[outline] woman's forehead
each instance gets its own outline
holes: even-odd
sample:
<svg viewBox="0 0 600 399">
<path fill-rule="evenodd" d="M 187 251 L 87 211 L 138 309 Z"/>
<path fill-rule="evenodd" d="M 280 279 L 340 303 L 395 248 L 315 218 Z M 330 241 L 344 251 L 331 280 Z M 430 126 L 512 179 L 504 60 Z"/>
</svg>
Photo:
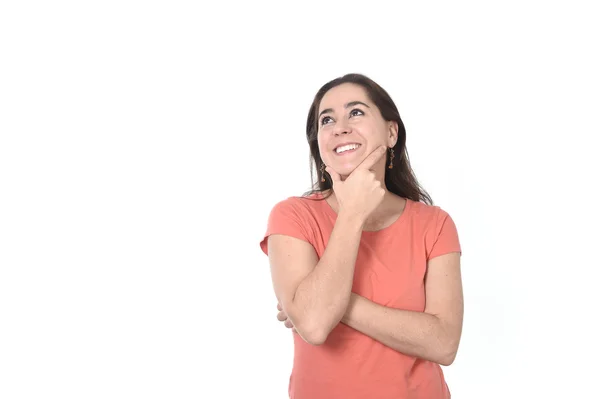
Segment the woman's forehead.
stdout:
<svg viewBox="0 0 600 399">
<path fill-rule="evenodd" d="M 366 91 L 362 86 L 349 83 L 344 83 L 329 90 L 323 97 L 320 103 L 319 112 L 327 108 L 334 108 L 341 107 L 350 102 L 359 101 L 367 104 L 371 103 Z"/>
</svg>

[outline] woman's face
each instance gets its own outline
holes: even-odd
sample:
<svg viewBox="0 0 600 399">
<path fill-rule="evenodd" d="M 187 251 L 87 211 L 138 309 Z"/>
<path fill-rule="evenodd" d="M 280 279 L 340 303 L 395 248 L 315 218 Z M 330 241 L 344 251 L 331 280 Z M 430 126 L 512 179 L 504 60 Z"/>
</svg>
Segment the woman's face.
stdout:
<svg viewBox="0 0 600 399">
<path fill-rule="evenodd" d="M 318 111 L 318 144 L 321 157 L 325 164 L 345 178 L 370 154 L 380 146 L 394 147 L 397 139 L 397 123 L 385 121 L 376 105 L 369 100 L 367 93 L 362 86 L 350 83 L 344 83 L 329 90 L 322 99 Z M 386 159 L 385 155 L 372 169 L 384 173 Z"/>
</svg>

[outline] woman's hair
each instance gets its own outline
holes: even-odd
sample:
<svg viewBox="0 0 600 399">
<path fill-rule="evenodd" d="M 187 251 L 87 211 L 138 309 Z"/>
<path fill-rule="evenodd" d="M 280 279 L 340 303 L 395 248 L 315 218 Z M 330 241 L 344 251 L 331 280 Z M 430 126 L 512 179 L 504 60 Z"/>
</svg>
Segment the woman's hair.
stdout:
<svg viewBox="0 0 600 399">
<path fill-rule="evenodd" d="M 305 196 L 330 190 L 331 195 L 332 182 L 329 175 L 321 172 L 322 160 L 320 156 L 318 144 L 318 113 L 321 101 L 325 94 L 331 89 L 344 83 L 351 83 L 359 85 L 364 88 L 370 99 L 378 108 L 385 121 L 395 121 L 398 125 L 398 139 L 393 149 L 395 155 L 393 169 L 385 168 L 385 184 L 389 191 L 399 196 L 432 205 L 433 201 L 430 196 L 419 184 L 411 168 L 406 147 L 406 131 L 396 106 L 387 92 L 373 80 L 361 74 L 346 74 L 327 83 L 321 87 L 315 96 L 308 114 L 306 129 L 307 138 L 310 149 L 310 153 L 312 189 L 302 195 Z M 313 164 L 317 172 L 317 181 L 314 181 L 312 170 Z M 386 164 L 389 164 L 389 150 L 386 155 Z M 323 176 L 325 181 L 320 181 Z"/>
</svg>

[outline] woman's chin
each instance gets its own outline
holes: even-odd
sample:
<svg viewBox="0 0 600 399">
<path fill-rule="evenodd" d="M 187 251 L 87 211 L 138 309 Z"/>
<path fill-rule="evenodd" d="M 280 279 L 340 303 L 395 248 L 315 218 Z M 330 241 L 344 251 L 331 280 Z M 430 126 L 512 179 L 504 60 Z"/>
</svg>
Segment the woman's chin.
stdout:
<svg viewBox="0 0 600 399">
<path fill-rule="evenodd" d="M 342 181 L 346 180 L 346 178 L 350 175 L 352 171 L 350 170 L 337 170 L 335 171 L 339 174 Z"/>
<path fill-rule="evenodd" d="M 354 165 L 350 166 L 344 167 L 337 169 L 336 168 L 337 173 L 343 178 L 348 176 L 354 171 L 355 167 Z"/>
</svg>

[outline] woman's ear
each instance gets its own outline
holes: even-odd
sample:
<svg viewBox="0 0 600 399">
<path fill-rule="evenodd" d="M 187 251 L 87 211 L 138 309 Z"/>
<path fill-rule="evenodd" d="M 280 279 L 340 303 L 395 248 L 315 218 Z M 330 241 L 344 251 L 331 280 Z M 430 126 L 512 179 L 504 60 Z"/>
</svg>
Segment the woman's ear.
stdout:
<svg viewBox="0 0 600 399">
<path fill-rule="evenodd" d="M 389 133 L 388 138 L 390 145 L 390 147 L 394 147 L 397 142 L 398 138 L 398 123 L 395 121 L 390 121 L 389 124 Z"/>
</svg>

